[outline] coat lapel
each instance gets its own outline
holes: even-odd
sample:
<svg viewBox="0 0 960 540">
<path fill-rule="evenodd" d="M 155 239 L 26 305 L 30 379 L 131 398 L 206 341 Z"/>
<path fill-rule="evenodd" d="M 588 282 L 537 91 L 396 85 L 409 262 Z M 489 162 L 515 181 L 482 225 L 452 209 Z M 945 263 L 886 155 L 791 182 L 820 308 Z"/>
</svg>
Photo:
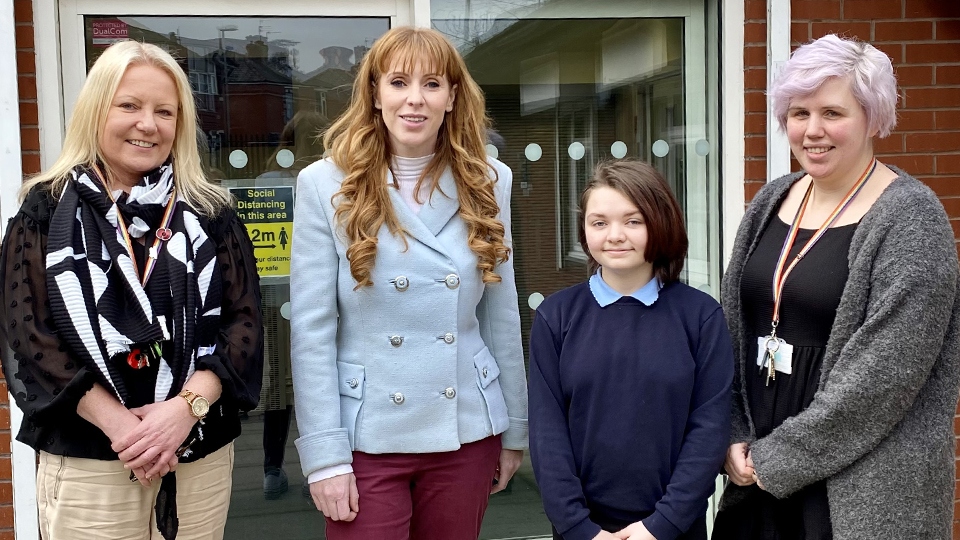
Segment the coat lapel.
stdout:
<svg viewBox="0 0 960 540">
<path fill-rule="evenodd" d="M 393 188 L 394 180 L 392 173 L 388 171 L 388 189 L 397 219 L 410 236 L 429 247 L 442 254 L 446 254 L 446 250 L 436 237 L 444 226 L 457 212 L 459 208 L 456 189 L 452 175 L 448 169 L 440 178 L 438 189 L 434 190 L 430 198 L 421 209 L 419 214 L 414 213 L 407 205 L 401 196 L 399 190 Z M 441 188 L 444 194 L 440 193 Z"/>
<path fill-rule="evenodd" d="M 439 179 L 437 189 L 433 190 L 430 198 L 421 209 L 418 217 L 427 227 L 434 236 L 438 234 L 452 217 L 457 214 L 459 207 L 458 194 L 451 170 L 447 167 Z"/>
</svg>

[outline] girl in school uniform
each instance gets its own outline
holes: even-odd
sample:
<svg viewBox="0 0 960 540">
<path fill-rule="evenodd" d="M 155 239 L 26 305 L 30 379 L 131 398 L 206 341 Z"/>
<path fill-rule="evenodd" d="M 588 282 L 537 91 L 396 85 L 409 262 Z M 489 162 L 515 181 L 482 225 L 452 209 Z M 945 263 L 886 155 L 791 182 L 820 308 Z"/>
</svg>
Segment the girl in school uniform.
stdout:
<svg viewBox="0 0 960 540">
<path fill-rule="evenodd" d="M 688 244 L 681 210 L 663 177 L 650 165 L 637 161 L 614 161 L 599 165 L 580 199 L 579 239 L 592 274 L 589 280 L 551 295 L 538 307 L 530 338 L 529 397 L 530 450 L 546 513 L 554 528 L 555 540 L 621 539 L 641 540 L 706 539 L 705 513 L 728 442 L 733 360 L 731 342 L 720 304 L 708 295 L 678 281 Z"/>
</svg>

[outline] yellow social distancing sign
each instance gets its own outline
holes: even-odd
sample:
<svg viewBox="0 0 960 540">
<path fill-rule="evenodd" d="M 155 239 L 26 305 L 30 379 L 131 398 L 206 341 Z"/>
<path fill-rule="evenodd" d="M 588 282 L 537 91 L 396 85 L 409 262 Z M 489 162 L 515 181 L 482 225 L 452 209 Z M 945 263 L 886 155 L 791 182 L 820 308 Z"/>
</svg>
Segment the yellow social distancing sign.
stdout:
<svg viewBox="0 0 960 540">
<path fill-rule="evenodd" d="M 290 272 L 291 244 L 293 225 L 293 186 L 274 186 L 276 187 L 229 188 L 236 201 L 236 211 L 246 227 L 254 247 L 254 251 L 257 261 L 258 274 L 262 277 L 273 276 L 288 276 Z"/>
</svg>

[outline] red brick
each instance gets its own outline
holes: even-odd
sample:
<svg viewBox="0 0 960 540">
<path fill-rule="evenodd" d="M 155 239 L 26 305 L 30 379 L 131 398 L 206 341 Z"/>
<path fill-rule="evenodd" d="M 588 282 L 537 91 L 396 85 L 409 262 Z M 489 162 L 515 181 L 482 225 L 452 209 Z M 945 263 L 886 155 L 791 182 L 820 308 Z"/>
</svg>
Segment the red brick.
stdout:
<svg viewBox="0 0 960 540">
<path fill-rule="evenodd" d="M 941 202 L 945 209 L 948 216 L 960 216 L 960 198 L 941 198 Z"/>
<path fill-rule="evenodd" d="M 766 113 L 750 113 L 745 115 L 745 121 L 744 123 L 746 135 L 759 135 L 766 136 Z"/>
<path fill-rule="evenodd" d="M 913 64 L 924 63 L 955 63 L 960 62 L 960 43 L 942 43 L 910 44 L 906 44 L 906 61 Z"/>
<path fill-rule="evenodd" d="M 9 458 L 0 457 L 0 480 L 12 480 L 12 471 L 11 462 Z"/>
<path fill-rule="evenodd" d="M 937 87 L 933 88 L 917 88 L 909 89 L 904 92 L 906 96 L 905 105 L 911 109 L 930 108 L 951 108 L 960 105 L 960 87 Z"/>
<path fill-rule="evenodd" d="M 765 69 L 752 68 L 744 70 L 744 86 L 745 90 L 756 90 L 765 91 L 767 87 L 766 75 L 767 74 Z"/>
<path fill-rule="evenodd" d="M 929 131 L 935 129 L 934 112 L 930 111 L 905 110 L 898 113 L 898 121 L 895 129 L 899 132 L 920 131 Z"/>
<path fill-rule="evenodd" d="M 953 152 L 960 148 L 960 132 L 938 132 L 934 133 L 916 133 L 904 135 L 906 144 L 906 152 Z"/>
<path fill-rule="evenodd" d="M 935 112 L 935 126 L 937 130 L 960 130 L 960 110 L 953 109 L 951 110 L 943 110 Z"/>
<path fill-rule="evenodd" d="M 746 113 L 753 112 L 766 112 L 766 106 L 767 102 L 765 93 L 756 91 L 746 91 L 744 94 L 744 105 Z"/>
<path fill-rule="evenodd" d="M 38 107 L 36 102 L 20 101 L 19 106 L 20 122 L 21 126 L 39 126 L 38 117 Z"/>
<path fill-rule="evenodd" d="M 765 159 L 747 159 L 744 164 L 744 172 L 746 180 L 765 180 L 767 172 Z"/>
<path fill-rule="evenodd" d="M 791 3 L 791 18 L 794 20 L 801 20 L 806 19 L 810 20 L 841 19 L 841 2 L 834 0 L 793 0 Z"/>
<path fill-rule="evenodd" d="M 749 203 L 756 195 L 759 191 L 765 184 L 765 179 L 764 181 L 752 182 L 746 182 L 744 186 L 745 202 Z"/>
<path fill-rule="evenodd" d="M 898 133 L 894 133 L 885 138 L 875 140 L 874 147 L 875 152 L 879 154 L 899 154 L 904 152 L 903 138 L 904 136 Z"/>
<path fill-rule="evenodd" d="M 933 39 L 933 21 L 908 21 L 879 21 L 875 23 L 874 32 L 874 41 L 905 41 L 928 40 Z"/>
<path fill-rule="evenodd" d="M 960 238 L 960 220 L 954 219 L 949 221 L 953 230 L 955 239 Z M 954 421 L 955 429 L 955 434 L 959 433 L 957 427 L 958 423 L 958 419 L 956 417 Z M 959 513 L 954 515 L 960 515 Z"/>
<path fill-rule="evenodd" d="M 26 23 L 33 23 L 32 0 L 14 0 L 14 18 L 15 22 Z"/>
<path fill-rule="evenodd" d="M 827 22 L 814 22 L 811 26 L 811 36 L 815 39 L 831 33 L 841 35 L 847 37 L 856 37 L 863 41 L 872 41 L 871 34 L 871 22 L 849 21 L 829 21 Z"/>
<path fill-rule="evenodd" d="M 953 524 L 953 533 L 952 538 L 960 538 L 960 521 L 954 521 Z M 960 515 L 960 513 L 955 513 L 955 515 Z"/>
<path fill-rule="evenodd" d="M 744 68 L 757 67 L 765 67 L 767 60 L 767 52 L 765 44 L 760 46 L 746 46 L 744 49 Z"/>
<path fill-rule="evenodd" d="M 939 197 L 955 197 L 960 196 L 960 176 L 932 176 L 920 179 L 931 188 Z M 914 172 L 904 169 L 912 174 Z"/>
<path fill-rule="evenodd" d="M 905 9 L 904 14 L 906 18 L 955 18 L 960 17 L 960 3 L 954 2 L 947 0 L 905 0 Z"/>
<path fill-rule="evenodd" d="M 947 40 L 951 40 L 955 41 L 960 40 L 960 19 L 944 19 L 935 21 L 936 39 L 942 41 Z"/>
<path fill-rule="evenodd" d="M 744 0 L 744 14 L 745 20 L 759 20 L 766 21 L 767 17 L 767 4 L 766 0 Z"/>
<path fill-rule="evenodd" d="M 749 22 L 744 24 L 744 41 L 746 44 L 755 43 L 765 44 L 767 40 L 767 28 L 765 23 L 757 22 Z"/>
<path fill-rule="evenodd" d="M 880 158 L 882 162 L 895 165 L 899 167 L 914 176 L 931 175 L 935 173 L 935 160 L 934 156 L 927 154 L 901 154 L 897 155 L 885 155 Z M 959 191 L 956 195 L 960 195 Z"/>
<path fill-rule="evenodd" d="M 960 174 L 960 154 L 948 154 L 946 155 L 939 155 L 935 156 L 936 166 L 936 174 Z M 960 417 L 957 418 L 958 422 L 960 422 Z"/>
<path fill-rule="evenodd" d="M 17 70 L 19 74 L 31 74 L 36 73 L 35 62 L 35 55 L 33 51 L 16 51 L 17 65 Z"/>
<path fill-rule="evenodd" d="M 31 175 L 41 172 L 41 162 L 39 153 L 24 153 L 21 155 L 22 167 L 24 175 Z M 7 394 L 4 391 L 4 396 Z"/>
<path fill-rule="evenodd" d="M 793 22 L 791 25 L 791 41 L 800 44 L 806 43 L 811 40 L 810 25 L 808 22 Z"/>
<path fill-rule="evenodd" d="M 40 151 L 39 142 L 39 131 L 37 127 L 21 127 L 20 131 L 21 133 L 21 146 L 22 150 L 30 151 L 31 150 Z"/>
<path fill-rule="evenodd" d="M 922 86 L 928 86 L 933 84 L 934 66 L 899 65 L 895 67 L 897 81 L 901 87 Z"/>
<path fill-rule="evenodd" d="M 765 135 L 749 135 L 744 137 L 745 147 L 745 155 L 750 156 L 766 155 L 766 145 L 767 141 Z"/>
<path fill-rule="evenodd" d="M 902 15 L 902 4 L 901 0 L 843 0 L 843 19 L 859 19 L 863 20 L 884 19 L 899 19 Z"/>
<path fill-rule="evenodd" d="M 21 99 L 37 99 L 37 94 L 36 80 L 35 76 L 25 75 L 20 75 L 17 80 L 19 97 Z"/>
<path fill-rule="evenodd" d="M 32 25 L 19 25 L 15 27 L 15 41 L 17 49 L 32 49 L 34 46 L 34 33 Z"/>
<path fill-rule="evenodd" d="M 903 51 L 904 45 L 897 43 L 874 43 L 875 47 L 889 56 L 893 64 L 896 65 L 904 63 L 903 59 L 904 55 Z M 928 62 L 923 62 L 911 61 L 911 63 L 926 63 Z"/>
<path fill-rule="evenodd" d="M 0 527 L 13 527 L 14 523 L 13 518 L 13 509 L 12 505 L 4 505 L 0 507 Z"/>
<path fill-rule="evenodd" d="M 936 68 L 936 84 L 941 85 L 960 85 L 960 65 L 938 65 Z"/>
</svg>

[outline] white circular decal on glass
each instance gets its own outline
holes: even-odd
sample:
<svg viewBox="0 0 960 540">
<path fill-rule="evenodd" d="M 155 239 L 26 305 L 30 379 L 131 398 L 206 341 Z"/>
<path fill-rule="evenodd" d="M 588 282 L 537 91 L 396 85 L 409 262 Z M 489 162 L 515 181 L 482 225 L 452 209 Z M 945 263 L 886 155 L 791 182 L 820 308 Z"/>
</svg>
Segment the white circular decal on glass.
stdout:
<svg viewBox="0 0 960 540">
<path fill-rule="evenodd" d="M 624 142 L 620 141 L 615 141 L 611 146 L 611 154 L 614 158 L 619 159 L 625 157 L 627 153 L 627 146 Z"/>
<path fill-rule="evenodd" d="M 695 147 L 695 152 L 700 156 L 705 156 L 709 154 L 710 150 L 710 145 L 708 141 L 704 139 L 701 139 L 696 142 Z"/>
<path fill-rule="evenodd" d="M 290 321 L 291 313 L 291 302 L 284 302 L 280 308 L 280 313 L 283 318 Z"/>
<path fill-rule="evenodd" d="M 531 143 L 526 146 L 524 152 L 525 157 L 530 161 L 534 162 L 539 160 L 542 156 L 542 149 L 539 145 L 535 143 Z"/>
<path fill-rule="evenodd" d="M 585 154 L 585 148 L 583 144 L 579 142 L 575 142 L 570 144 L 567 151 L 569 156 L 574 160 L 579 160 L 583 158 Z"/>
<path fill-rule="evenodd" d="M 499 152 L 496 146 L 492 144 L 487 144 L 485 147 L 487 155 L 494 159 L 498 159 L 498 154 Z"/>
<path fill-rule="evenodd" d="M 665 140 L 660 139 L 653 143 L 652 147 L 652 151 L 655 156 L 660 157 L 664 157 L 668 154 L 669 150 L 669 145 Z"/>
<path fill-rule="evenodd" d="M 294 163 L 295 159 L 293 152 L 288 149 L 282 149 L 277 153 L 276 160 L 278 165 L 283 168 L 288 168 Z"/>
<path fill-rule="evenodd" d="M 233 167 L 237 169 L 241 169 L 245 167 L 248 162 L 248 157 L 244 151 L 238 149 L 231 152 L 229 156 L 229 162 Z"/>
<path fill-rule="evenodd" d="M 538 292 L 533 292 L 528 298 L 528 306 L 532 309 L 536 310 L 541 303 L 544 299 L 544 296 Z"/>
</svg>

